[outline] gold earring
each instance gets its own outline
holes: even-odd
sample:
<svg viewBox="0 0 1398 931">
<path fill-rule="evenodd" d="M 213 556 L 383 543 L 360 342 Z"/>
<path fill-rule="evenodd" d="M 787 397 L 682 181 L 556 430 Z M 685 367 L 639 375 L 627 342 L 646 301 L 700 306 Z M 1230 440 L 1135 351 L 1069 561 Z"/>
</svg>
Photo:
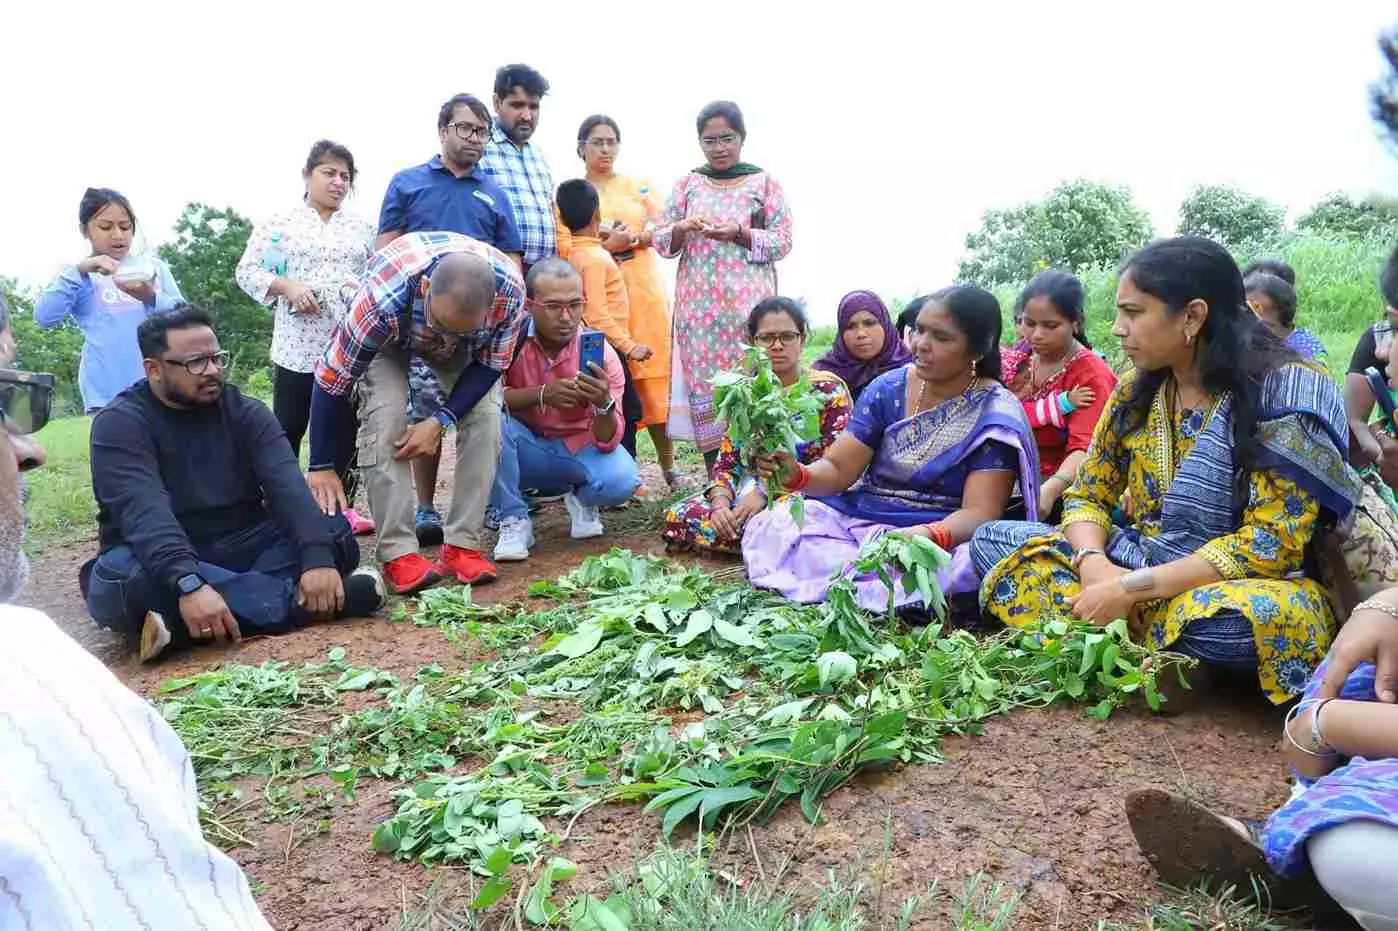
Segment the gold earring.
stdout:
<svg viewBox="0 0 1398 931">
<path fill-rule="evenodd" d="M 1191 346 L 1193 335 L 1187 331 L 1185 335 L 1185 339 L 1186 347 Z"/>
</svg>

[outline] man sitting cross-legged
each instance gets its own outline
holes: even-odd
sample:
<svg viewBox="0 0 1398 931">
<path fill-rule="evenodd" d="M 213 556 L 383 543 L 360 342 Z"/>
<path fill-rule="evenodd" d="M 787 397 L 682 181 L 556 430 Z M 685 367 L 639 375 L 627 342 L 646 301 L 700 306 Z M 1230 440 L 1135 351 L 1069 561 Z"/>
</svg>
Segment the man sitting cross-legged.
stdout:
<svg viewBox="0 0 1398 931">
<path fill-rule="evenodd" d="M 244 633 L 282 632 L 312 620 L 372 614 L 385 599 L 377 573 L 358 567 L 359 549 L 343 516 L 325 517 L 311 496 L 283 430 L 266 406 L 225 384 L 229 355 L 221 350 L 209 316 L 197 307 L 182 304 L 170 313 L 147 318 L 137 330 L 147 378 L 123 392 L 94 418 L 91 431 L 91 482 L 97 500 L 101 554 L 82 571 L 86 604 L 97 623 L 139 637 L 141 660 L 151 660 L 169 646 L 204 640 L 239 640 Z"/>
<path fill-rule="evenodd" d="M 584 307 L 583 284 L 576 270 L 564 260 L 550 257 L 532 266 L 526 280 L 527 306 L 532 318 L 523 345 L 505 377 L 505 403 L 509 415 L 504 422 L 501 456 L 491 502 L 501 517 L 495 559 L 503 561 L 527 559 L 534 536 L 522 487 L 570 487 L 564 499 L 572 521 L 571 535 L 575 540 L 603 534 L 598 508 L 626 503 L 640 483 L 635 460 L 619 446 L 623 433 L 620 405 L 625 380 L 621 361 L 610 345 L 603 344 L 604 367 L 580 373 L 581 335 L 580 323 Z"/>
</svg>

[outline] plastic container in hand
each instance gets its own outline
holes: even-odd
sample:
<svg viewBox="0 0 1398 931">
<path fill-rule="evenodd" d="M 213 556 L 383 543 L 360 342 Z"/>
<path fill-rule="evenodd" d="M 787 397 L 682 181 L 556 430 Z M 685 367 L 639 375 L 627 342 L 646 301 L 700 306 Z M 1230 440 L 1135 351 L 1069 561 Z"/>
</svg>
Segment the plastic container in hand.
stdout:
<svg viewBox="0 0 1398 931">
<path fill-rule="evenodd" d="M 139 253 L 131 253 L 122 261 L 113 275 L 113 280 L 120 284 L 135 284 L 150 283 L 156 277 L 156 266 L 154 257 L 148 252 L 143 251 Z"/>
</svg>

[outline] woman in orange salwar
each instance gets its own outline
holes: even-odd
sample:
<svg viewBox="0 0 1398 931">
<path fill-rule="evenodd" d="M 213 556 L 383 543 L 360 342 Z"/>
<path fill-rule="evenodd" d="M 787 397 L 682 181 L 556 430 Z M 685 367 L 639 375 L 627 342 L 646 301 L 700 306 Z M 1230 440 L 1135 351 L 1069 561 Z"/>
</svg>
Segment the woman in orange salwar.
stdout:
<svg viewBox="0 0 1398 931">
<path fill-rule="evenodd" d="M 640 361 L 626 362 L 643 409 L 641 423 L 648 429 L 667 483 L 673 488 L 679 480 L 674 468 L 673 446 L 667 431 L 670 381 L 672 317 L 664 279 L 652 242 L 653 231 L 662 211 L 647 182 L 614 173 L 614 165 L 621 139 L 618 124 L 605 115 L 593 115 L 584 120 L 578 132 L 578 153 L 585 163 L 587 179 L 599 192 L 602 221 L 602 243 L 619 266 L 626 286 L 630 311 L 630 336 L 651 350 L 651 355 Z M 567 258 L 570 238 L 565 226 L 558 224 L 558 253 Z"/>
</svg>

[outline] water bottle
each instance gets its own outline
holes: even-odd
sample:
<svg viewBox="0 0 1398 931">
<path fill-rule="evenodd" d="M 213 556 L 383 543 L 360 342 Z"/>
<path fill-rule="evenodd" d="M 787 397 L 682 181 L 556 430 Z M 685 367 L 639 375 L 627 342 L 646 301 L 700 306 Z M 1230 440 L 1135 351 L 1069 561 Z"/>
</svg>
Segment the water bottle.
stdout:
<svg viewBox="0 0 1398 931">
<path fill-rule="evenodd" d="M 260 264 L 264 269 L 282 277 L 286 276 L 287 257 L 281 246 L 281 233 L 274 233 L 271 237 L 271 241 L 268 247 L 264 250 Z"/>
</svg>

